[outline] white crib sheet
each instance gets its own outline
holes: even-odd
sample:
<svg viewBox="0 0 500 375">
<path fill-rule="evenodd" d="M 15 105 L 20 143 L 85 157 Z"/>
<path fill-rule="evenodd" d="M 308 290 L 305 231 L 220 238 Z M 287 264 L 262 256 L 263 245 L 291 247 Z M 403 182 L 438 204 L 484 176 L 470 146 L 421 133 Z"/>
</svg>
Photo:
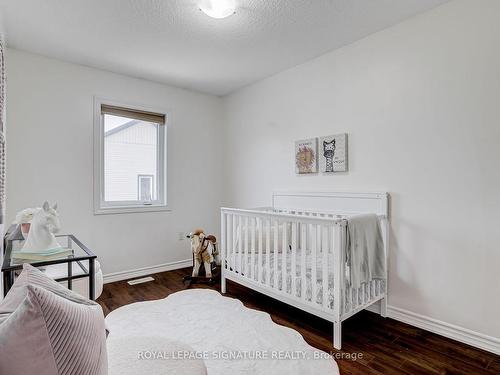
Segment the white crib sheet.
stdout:
<svg viewBox="0 0 500 375">
<path fill-rule="evenodd" d="M 315 301 L 319 304 L 323 304 L 323 260 L 321 254 L 318 252 L 316 262 L 316 292 Z M 241 261 L 246 269 L 242 269 L 240 262 L 240 257 L 236 252 L 234 260 L 235 270 L 243 275 L 250 275 L 251 254 L 242 254 Z M 306 301 L 312 301 L 312 279 L 311 254 L 308 250 L 306 258 Z M 301 261 L 301 250 L 296 250 L 296 266 L 295 281 L 296 289 L 295 296 L 300 298 L 302 294 Z M 327 307 L 333 309 L 333 261 L 329 253 L 328 266 L 329 266 L 328 277 Z M 260 281 L 258 277 L 259 273 L 258 266 L 258 254 L 254 254 L 255 267 L 255 271 L 252 278 L 260 283 L 265 284 L 267 279 L 266 262 L 266 254 L 262 254 L 262 276 Z M 292 295 L 292 277 L 291 273 L 292 265 L 292 256 L 291 252 L 287 252 L 286 257 L 287 276 L 286 277 L 286 292 Z M 278 288 L 282 290 L 283 281 L 282 268 L 282 253 L 277 253 L 278 273 L 277 278 Z M 270 283 L 271 287 L 275 285 L 274 265 L 275 253 L 269 253 Z"/>
<path fill-rule="evenodd" d="M 344 291 L 344 309 L 349 310 L 354 302 L 357 305 L 369 298 L 370 291 L 366 287 L 357 291 L 350 288 L 346 287 Z M 241 273 L 244 277 L 250 275 L 251 254 L 242 253 L 241 260 L 245 269 L 242 270 L 240 263 L 240 257 L 238 252 L 235 252 L 234 257 L 230 256 L 226 260 L 231 270 Z M 322 255 L 319 251 L 316 261 L 316 291 L 315 302 L 321 306 L 323 303 L 323 260 Z M 334 275 L 332 254 L 328 254 L 328 277 L 327 308 L 333 309 L 334 305 Z M 306 251 L 306 300 L 310 302 L 312 299 L 312 274 L 311 261 L 312 257 L 310 251 Z M 258 254 L 254 253 L 255 270 L 252 279 L 262 284 L 266 285 L 267 276 L 266 265 L 267 260 L 265 252 L 262 255 L 262 276 L 259 281 L 258 258 Z M 296 291 L 295 296 L 300 298 L 302 294 L 301 261 L 301 250 L 296 250 L 296 268 L 295 279 Z M 292 279 L 291 270 L 292 256 L 291 252 L 286 252 L 287 277 L 286 284 L 286 293 L 291 294 L 292 286 Z M 278 289 L 282 291 L 282 253 L 277 253 L 277 267 L 278 273 L 277 277 Z M 270 282 L 270 286 L 274 288 L 274 260 L 275 256 L 273 252 L 269 253 Z M 381 293 L 385 291 L 386 285 L 385 280 L 378 280 Z"/>
</svg>

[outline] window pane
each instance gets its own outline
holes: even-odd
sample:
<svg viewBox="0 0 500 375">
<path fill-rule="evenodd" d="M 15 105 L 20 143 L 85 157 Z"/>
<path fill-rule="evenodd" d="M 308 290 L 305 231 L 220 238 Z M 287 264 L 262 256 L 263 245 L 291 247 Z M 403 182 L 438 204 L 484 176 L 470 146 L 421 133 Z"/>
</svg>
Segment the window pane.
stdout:
<svg viewBox="0 0 500 375">
<path fill-rule="evenodd" d="M 157 166 L 158 124 L 111 115 L 104 114 L 104 201 L 149 201 L 157 199 L 156 187 L 154 183 L 157 179 Z M 146 196 L 149 199 L 141 199 Z"/>
</svg>

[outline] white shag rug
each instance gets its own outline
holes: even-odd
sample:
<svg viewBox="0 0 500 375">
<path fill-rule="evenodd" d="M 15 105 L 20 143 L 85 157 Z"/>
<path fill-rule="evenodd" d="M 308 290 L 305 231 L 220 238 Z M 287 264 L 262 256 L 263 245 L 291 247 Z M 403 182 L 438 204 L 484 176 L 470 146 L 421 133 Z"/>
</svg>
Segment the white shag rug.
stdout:
<svg viewBox="0 0 500 375">
<path fill-rule="evenodd" d="M 274 323 L 267 313 L 247 308 L 237 299 L 225 297 L 215 291 L 204 289 L 192 289 L 175 293 L 161 300 L 136 303 L 124 306 L 110 313 L 106 318 L 106 323 L 110 333 L 109 339 L 115 342 L 126 340 L 130 343 L 137 342 L 137 351 L 130 351 L 130 344 L 127 349 L 131 356 L 130 360 L 137 363 L 139 356 L 146 368 L 161 368 L 158 361 L 175 361 L 203 359 L 208 375 L 267 374 L 279 375 L 340 374 L 336 362 L 324 352 L 316 349 L 307 344 L 301 335 L 294 330 Z M 126 358 L 118 353 L 120 348 L 115 347 L 108 352 L 110 365 L 126 368 Z M 173 351 L 168 343 L 173 341 L 179 343 L 192 350 Z M 165 349 L 160 349 L 158 338 L 165 338 Z M 155 361 L 155 366 L 148 366 L 148 361 Z M 151 345 L 148 344 L 147 337 L 151 337 Z M 169 372 L 154 372 L 155 375 Z M 172 364 L 167 362 L 165 368 Z M 113 356 L 120 357 L 118 361 Z M 109 373 L 114 373 L 112 368 Z"/>
<path fill-rule="evenodd" d="M 108 359 L 108 375 L 163 375 L 167 374 L 184 375 L 207 375 L 207 370 L 203 359 L 191 358 L 183 360 L 170 360 L 165 356 L 169 353 L 190 353 L 194 351 L 190 346 L 160 337 L 151 336 L 145 337 L 133 337 L 127 336 L 121 337 L 109 336 L 107 341 Z"/>
</svg>

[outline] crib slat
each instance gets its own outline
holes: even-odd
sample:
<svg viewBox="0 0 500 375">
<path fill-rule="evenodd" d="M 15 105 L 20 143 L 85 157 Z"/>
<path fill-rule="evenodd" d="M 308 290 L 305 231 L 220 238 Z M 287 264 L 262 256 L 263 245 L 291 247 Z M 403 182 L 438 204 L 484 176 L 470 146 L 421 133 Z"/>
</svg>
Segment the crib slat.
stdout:
<svg viewBox="0 0 500 375">
<path fill-rule="evenodd" d="M 262 279 L 262 266 L 263 246 L 263 222 L 262 218 L 257 218 L 258 241 L 258 261 L 257 265 L 258 271 L 258 281 L 259 283 L 263 282 Z"/>
<path fill-rule="evenodd" d="M 307 226 L 301 222 L 300 226 L 301 234 L 301 239 L 300 237 L 301 243 L 300 247 L 301 253 L 301 270 L 300 274 L 301 284 L 301 298 L 303 301 L 307 301 L 306 292 L 306 283 L 307 279 L 306 270 L 307 245 Z"/>
<path fill-rule="evenodd" d="M 232 242 L 231 251 L 231 265 L 233 272 L 236 272 L 236 268 L 235 264 L 236 258 L 235 260 L 236 253 L 235 255 L 236 247 L 237 235 L 236 231 L 237 227 L 236 223 L 236 219 L 235 215 L 231 215 L 231 227 L 232 239 L 231 244 Z"/>
<path fill-rule="evenodd" d="M 328 294 L 329 290 L 328 286 L 329 278 L 328 255 L 329 246 L 329 234 L 327 228 L 322 226 L 321 246 L 322 256 L 322 291 L 323 297 L 322 299 L 324 308 L 328 308 Z"/>
<path fill-rule="evenodd" d="M 345 273 L 345 267 L 341 266 L 339 267 L 335 267 L 335 260 L 334 253 L 336 241 L 336 233 L 335 226 L 330 225 L 328 230 L 330 234 L 329 237 L 331 242 L 329 246 L 330 262 L 329 267 L 331 264 L 332 282 L 330 288 L 334 291 L 335 277 L 335 271 L 337 268 L 341 270 L 341 274 L 339 278 L 342 280 L 342 286 L 344 285 L 344 281 L 346 276 Z M 342 296 L 344 303 L 342 307 L 344 310 L 346 305 L 350 300 L 348 297 L 348 291 L 345 287 Z M 335 303 L 333 307 L 335 309 Z M 332 297 L 335 299 L 335 296 Z M 340 258 L 343 259 L 343 257 Z"/>
<path fill-rule="evenodd" d="M 296 297 L 296 280 L 297 276 L 296 263 L 297 241 L 297 223 L 293 222 L 295 223 L 292 223 L 291 232 L 291 254 L 292 258 L 291 263 L 291 293 L 293 297 Z"/>
<path fill-rule="evenodd" d="M 226 260 L 227 232 L 227 216 L 225 212 L 222 212 L 221 217 L 221 245 L 220 249 L 221 263 L 221 268 L 226 268 Z"/>
<path fill-rule="evenodd" d="M 233 219 L 232 215 L 228 214 L 227 219 L 227 234 L 228 238 L 227 239 L 228 249 L 227 254 L 228 264 L 228 268 L 234 269 L 232 262 L 232 258 L 233 240 L 233 236 L 232 219 Z"/>
<path fill-rule="evenodd" d="M 251 256 L 250 275 L 251 279 L 255 279 L 255 249 L 256 245 L 255 236 L 255 228 L 256 218 L 251 218 Z"/>
<path fill-rule="evenodd" d="M 343 302 L 342 297 L 343 281 L 345 276 L 344 252 L 345 241 L 344 243 L 345 226 L 338 224 L 334 224 L 335 236 L 334 234 L 335 243 L 333 249 L 333 263 L 335 267 L 333 287 L 334 301 L 333 318 L 335 322 L 341 322 Z M 341 332 L 340 327 L 336 328 L 334 323 L 334 344 L 336 348 L 340 347 L 341 337 L 340 338 Z"/>
<path fill-rule="evenodd" d="M 233 215 L 231 214 L 232 215 L 227 215 L 227 231 L 228 241 L 227 239 L 228 250 L 227 257 L 229 265 L 228 265 L 234 272 L 233 257 L 233 226 Z"/>
<path fill-rule="evenodd" d="M 274 262 L 273 283 L 273 287 L 274 289 L 278 290 L 279 286 L 278 281 L 278 250 L 279 242 L 278 244 L 279 232 L 279 224 L 277 220 L 275 220 L 274 225 L 274 240 L 273 247 L 274 251 L 273 252 Z"/>
<path fill-rule="evenodd" d="M 312 251 L 311 264 L 311 275 L 312 295 L 311 302 L 316 305 L 317 301 L 317 254 L 318 236 L 317 238 L 318 230 L 318 225 L 314 224 L 315 225 L 310 225 L 312 242 L 311 247 Z"/>
<path fill-rule="evenodd" d="M 242 260 L 243 262 L 242 255 L 242 224 L 243 220 L 242 216 L 238 216 L 238 232 L 237 230 L 238 236 L 238 250 L 239 266 L 238 273 L 239 271 L 240 275 L 244 272 L 243 269 L 243 265 Z"/>
<path fill-rule="evenodd" d="M 270 279 L 271 267 L 270 263 L 271 243 L 270 234 L 271 220 L 267 219 L 266 222 L 266 261 L 265 265 L 266 279 L 266 285 L 270 287 Z"/>
<path fill-rule="evenodd" d="M 282 223 L 282 252 L 281 256 L 282 260 L 282 270 L 281 268 L 282 274 L 282 286 L 281 290 L 286 293 L 287 289 L 287 262 L 286 264 L 287 250 L 288 245 L 287 238 L 287 222 Z"/>
<path fill-rule="evenodd" d="M 249 277 L 248 263 L 249 251 L 249 238 L 248 240 L 249 232 L 248 234 L 249 226 L 249 218 L 247 215 L 245 218 L 244 233 L 245 231 L 244 254 L 244 268 L 243 272 L 246 277 Z"/>
</svg>

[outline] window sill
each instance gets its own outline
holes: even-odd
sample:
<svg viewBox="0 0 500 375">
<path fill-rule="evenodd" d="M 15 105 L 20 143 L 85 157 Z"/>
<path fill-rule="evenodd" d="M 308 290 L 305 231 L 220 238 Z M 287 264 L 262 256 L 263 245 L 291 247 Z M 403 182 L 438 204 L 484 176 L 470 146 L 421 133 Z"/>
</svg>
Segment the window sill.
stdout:
<svg viewBox="0 0 500 375">
<path fill-rule="evenodd" d="M 94 208 L 94 215 L 120 214 L 133 213 L 155 212 L 159 212 L 172 211 L 169 207 L 165 205 L 147 205 L 143 206 L 124 206 L 106 207 Z"/>
</svg>

